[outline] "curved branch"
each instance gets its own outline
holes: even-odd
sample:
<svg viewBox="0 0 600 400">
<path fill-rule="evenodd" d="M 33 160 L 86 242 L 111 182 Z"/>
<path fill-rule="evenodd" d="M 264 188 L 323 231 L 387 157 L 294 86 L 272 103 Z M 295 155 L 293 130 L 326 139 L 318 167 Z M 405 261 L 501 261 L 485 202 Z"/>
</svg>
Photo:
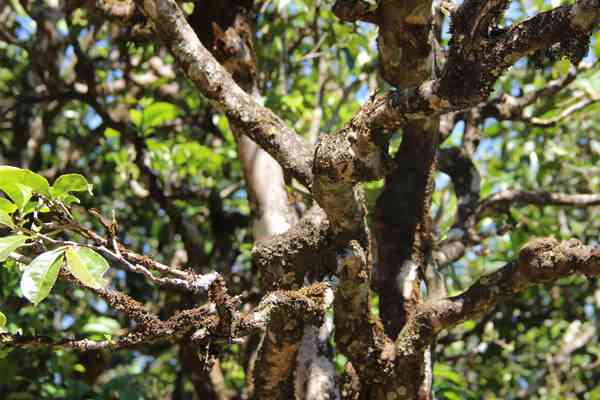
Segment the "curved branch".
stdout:
<svg viewBox="0 0 600 400">
<path fill-rule="evenodd" d="M 427 303 L 420 305 L 401 333 L 396 343 L 399 351 L 411 353 L 423 348 L 443 329 L 448 329 L 466 320 L 480 316 L 490 311 L 499 301 L 525 289 L 531 285 L 549 282 L 575 274 L 584 275 L 588 277 L 600 275 L 600 247 L 586 246 L 576 239 L 559 242 L 552 238 L 538 238 L 530 241 L 522 248 L 516 261 L 512 261 L 496 271 L 481 278 L 466 291 L 459 295 Z"/>
<path fill-rule="evenodd" d="M 313 152 L 312 147 L 270 110 L 258 104 L 252 97 L 236 84 L 231 76 L 202 44 L 186 20 L 185 16 L 175 0 L 136 0 L 144 12 L 154 24 L 157 33 L 174 55 L 180 66 L 198 89 L 202 93 L 227 115 L 229 120 L 240 127 L 248 136 L 256 142 L 280 163 L 284 169 L 309 188 L 312 182 L 312 162 Z"/>
</svg>

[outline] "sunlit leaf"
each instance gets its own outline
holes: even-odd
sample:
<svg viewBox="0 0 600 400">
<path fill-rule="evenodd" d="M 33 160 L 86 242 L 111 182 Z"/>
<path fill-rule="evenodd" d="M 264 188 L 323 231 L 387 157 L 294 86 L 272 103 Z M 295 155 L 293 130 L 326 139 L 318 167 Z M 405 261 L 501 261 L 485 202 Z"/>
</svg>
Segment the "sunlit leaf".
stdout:
<svg viewBox="0 0 600 400">
<path fill-rule="evenodd" d="M 142 112 L 138 110 L 134 109 L 131 109 L 129 112 L 132 123 L 139 128 L 141 127 L 142 123 Z"/>
<path fill-rule="evenodd" d="M 569 60 L 570 59 L 564 58 L 554 63 L 552 71 L 552 74 L 554 78 L 563 77 L 567 75 L 569 71 L 571 64 Z"/>
<path fill-rule="evenodd" d="M 117 131 L 111 128 L 106 128 L 104 132 L 105 137 L 110 139 L 112 138 L 116 138 L 120 137 L 120 132 Z"/>
<path fill-rule="evenodd" d="M 8 197 L 12 200 L 19 209 L 23 209 L 32 197 L 33 192 L 31 187 L 23 185 L 19 183 L 6 183 L 1 185 L 0 184 L 0 189 L 5 192 Z"/>
<path fill-rule="evenodd" d="M 12 202 L 4 198 L 0 197 L 0 210 L 4 211 L 9 214 L 11 214 L 19 208 Z"/>
<path fill-rule="evenodd" d="M 47 297 L 55 283 L 61 266 L 64 260 L 64 248 L 61 248 L 43 253 L 36 257 L 29 266 L 26 267 L 20 282 L 20 287 L 24 296 L 35 305 L 39 304 L 43 300 Z"/>
<path fill-rule="evenodd" d="M 101 288 L 107 286 L 107 281 L 103 277 L 109 266 L 108 262 L 100 255 L 89 248 L 76 246 L 78 247 L 69 247 L 66 251 L 67 268 L 68 268 L 74 276 L 87 286 L 95 288 Z"/>
<path fill-rule="evenodd" d="M 14 228 L 15 226 L 9 214 L 2 210 L 0 210 L 0 225 L 4 225 L 10 227 L 10 228 Z"/>
<path fill-rule="evenodd" d="M 156 102 L 147 107 L 143 111 L 143 123 L 144 131 L 161 125 L 176 118 L 177 114 L 177 107 L 172 104 L 164 102 Z"/>
<path fill-rule="evenodd" d="M 121 327 L 118 321 L 114 319 L 106 317 L 93 317 L 82 327 L 82 332 L 88 334 L 103 334 L 101 335 L 110 334 L 115 334 Z"/>
<path fill-rule="evenodd" d="M 10 254 L 16 250 L 26 242 L 29 238 L 23 235 L 13 235 L 9 236 L 0 238 L 0 263 L 6 260 Z"/>
<path fill-rule="evenodd" d="M 66 174 L 60 176 L 54 183 L 52 187 L 54 195 L 58 195 L 67 194 L 73 192 L 84 192 L 86 191 L 92 194 L 93 185 L 89 184 L 84 176 L 77 174 Z"/>
<path fill-rule="evenodd" d="M 5 184 L 20 184 L 29 187 L 33 193 L 37 193 L 45 195 L 49 195 L 49 185 L 46 178 L 27 169 L 22 169 L 9 166 L 0 166 L 0 189 L 2 189 Z"/>
<path fill-rule="evenodd" d="M 22 214 L 22 216 L 25 216 L 33 212 L 39 207 L 40 207 L 40 203 L 36 201 L 29 201 L 25 206 L 23 209 Z"/>
</svg>

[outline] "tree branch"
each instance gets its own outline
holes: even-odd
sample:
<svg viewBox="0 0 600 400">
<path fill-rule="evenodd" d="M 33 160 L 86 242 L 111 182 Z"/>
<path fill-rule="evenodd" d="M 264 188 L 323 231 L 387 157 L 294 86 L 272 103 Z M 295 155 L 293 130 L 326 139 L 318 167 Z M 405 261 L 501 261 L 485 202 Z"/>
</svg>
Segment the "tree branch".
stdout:
<svg viewBox="0 0 600 400">
<path fill-rule="evenodd" d="M 540 205 L 549 205 L 583 207 L 600 205 L 600 194 L 571 194 L 541 191 L 534 192 L 530 192 L 519 190 L 508 190 L 496 193 L 482 200 L 476 212 L 478 214 L 482 214 L 491 209 L 518 203 Z"/>
<path fill-rule="evenodd" d="M 136 0 L 144 12 L 154 24 L 156 30 L 162 40 L 169 48 L 188 77 L 200 91 L 220 109 L 224 112 L 230 121 L 240 126 L 246 134 L 276 159 L 284 169 L 309 188 L 312 182 L 312 147 L 286 125 L 281 119 L 268 109 L 259 105 L 253 98 L 236 84 L 228 73 L 202 44 L 186 20 L 185 15 L 174 0 Z"/>
<path fill-rule="evenodd" d="M 576 239 L 559 242 L 552 238 L 537 238 L 527 243 L 521 250 L 516 261 L 512 261 L 496 271 L 481 278 L 466 291 L 459 295 L 427 303 L 421 304 L 402 331 L 396 343 L 398 348 L 402 353 L 418 351 L 426 346 L 428 341 L 444 329 L 448 329 L 468 319 L 476 318 L 490 311 L 498 302 L 519 292 L 534 284 L 539 284 L 554 281 L 561 278 L 576 274 L 592 277 L 600 274 L 600 247 L 586 246 Z"/>
<path fill-rule="evenodd" d="M 329 223 L 324 212 L 319 206 L 315 205 L 304 214 L 300 221 L 286 232 L 255 244 L 252 251 L 253 261 L 261 271 L 264 287 L 268 290 L 273 288 L 290 289 L 303 283 L 307 275 L 317 279 L 327 271 L 322 270 L 332 263 L 324 259 L 325 253 L 332 244 L 332 234 L 329 229 Z"/>
</svg>

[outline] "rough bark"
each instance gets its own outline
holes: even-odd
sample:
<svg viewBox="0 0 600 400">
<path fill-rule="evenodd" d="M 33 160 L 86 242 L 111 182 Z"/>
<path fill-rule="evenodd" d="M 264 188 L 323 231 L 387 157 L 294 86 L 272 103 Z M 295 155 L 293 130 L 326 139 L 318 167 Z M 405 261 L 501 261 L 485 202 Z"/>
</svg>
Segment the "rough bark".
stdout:
<svg viewBox="0 0 600 400">
<path fill-rule="evenodd" d="M 309 324 L 304 325 L 301 320 L 291 321 L 282 316 L 282 321 L 275 319 L 267 327 L 258 349 L 258 353 L 253 366 L 254 381 L 251 387 L 255 392 L 247 395 L 259 398 L 285 398 L 292 395 L 295 387 L 301 384 L 293 382 L 294 376 L 306 376 L 304 386 L 313 384 L 312 379 L 319 379 L 336 389 L 331 363 L 326 359 L 318 361 L 305 354 L 317 347 L 317 343 L 309 343 L 319 338 L 309 334 L 316 328 Z M 257 100 L 259 87 L 254 38 L 252 1 L 230 1 L 196 6 L 190 20 L 201 40 L 241 88 Z M 248 137 L 253 135 L 241 124 L 230 118 L 232 129 L 235 136 L 253 215 L 253 234 L 256 247 L 263 241 L 275 238 L 274 242 L 279 243 L 281 234 L 285 234 L 298 219 L 288 197 L 283 169 L 275 159 Z M 304 282 L 304 271 L 289 275 L 280 267 L 274 266 L 258 257 L 257 264 L 260 269 L 264 290 L 270 290 L 275 287 L 286 288 L 299 288 Z M 311 369 L 313 362 L 320 362 L 325 368 L 322 375 L 315 372 L 311 375 L 305 371 Z M 306 360 L 298 366 L 303 370 L 295 370 L 295 360 L 297 353 Z M 307 331 L 302 341 L 302 330 Z M 212 30 L 204 29 L 211 24 Z"/>
</svg>

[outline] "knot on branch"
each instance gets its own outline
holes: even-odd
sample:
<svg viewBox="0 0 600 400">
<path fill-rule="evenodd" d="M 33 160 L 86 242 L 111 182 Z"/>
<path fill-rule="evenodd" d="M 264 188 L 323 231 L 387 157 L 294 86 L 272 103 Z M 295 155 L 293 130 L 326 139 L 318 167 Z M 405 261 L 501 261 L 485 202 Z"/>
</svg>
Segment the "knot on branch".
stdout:
<svg viewBox="0 0 600 400">
<path fill-rule="evenodd" d="M 573 273 L 580 273 L 590 276 L 600 273 L 600 248 L 594 248 L 583 245 L 579 240 L 575 239 L 559 242 L 555 239 L 551 238 L 536 238 L 527 243 L 520 251 L 518 259 L 518 264 L 519 272 L 523 274 L 530 282 L 539 283 L 550 281 L 566 276 Z"/>
<path fill-rule="evenodd" d="M 228 293 L 223 277 L 219 275 L 211 284 L 209 287 L 208 294 L 209 301 L 215 304 L 220 318 L 218 329 L 226 336 L 230 336 L 233 330 L 232 326 L 237 318 L 237 314 L 236 310 L 239 305 L 238 299 L 231 297 Z"/>
<path fill-rule="evenodd" d="M 360 181 L 377 179 L 385 173 L 387 166 L 387 150 L 384 143 L 380 144 L 376 133 L 370 131 L 366 125 L 368 116 L 359 114 L 349 126 L 333 134 L 321 136 L 316 148 L 314 160 L 314 174 L 334 182 L 356 183 Z"/>
<path fill-rule="evenodd" d="M 377 15 L 376 17 L 377 3 L 373 0 L 368 1 L 362 0 L 337 0 L 332 9 L 333 13 L 342 21 L 347 22 L 364 21 L 373 23 L 377 23 Z"/>
<path fill-rule="evenodd" d="M 331 234 L 328 221 L 324 212 L 319 206 L 315 205 L 302 216 L 301 220 L 286 232 L 255 244 L 252 250 L 252 261 L 258 268 L 261 274 L 263 287 L 269 290 L 278 289 L 293 289 L 302 286 L 306 277 L 311 281 L 316 280 L 321 280 L 322 276 L 333 273 L 330 266 L 335 264 L 330 261 L 334 255 L 331 246 Z"/>
<path fill-rule="evenodd" d="M 103 13 L 108 18 L 125 24 L 133 20 L 135 16 L 142 17 L 138 11 L 136 15 L 137 8 L 134 1 L 130 0 L 96 0 L 95 7 Z"/>
<path fill-rule="evenodd" d="M 366 254 L 357 241 L 351 241 L 348 246 L 340 251 L 338 255 L 338 269 L 337 273 L 342 279 L 346 278 L 352 280 L 359 278 L 359 282 L 364 281 L 368 278 L 365 267 L 366 263 Z"/>
</svg>

